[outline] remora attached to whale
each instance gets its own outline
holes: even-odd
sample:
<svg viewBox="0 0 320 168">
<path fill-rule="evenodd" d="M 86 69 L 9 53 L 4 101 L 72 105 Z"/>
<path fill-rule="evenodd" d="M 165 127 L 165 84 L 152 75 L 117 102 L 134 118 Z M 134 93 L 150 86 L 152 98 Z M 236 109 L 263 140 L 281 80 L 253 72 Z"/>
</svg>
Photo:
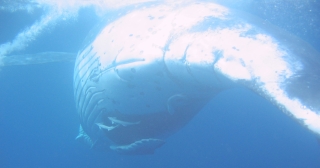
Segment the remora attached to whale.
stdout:
<svg viewBox="0 0 320 168">
<path fill-rule="evenodd" d="M 104 27 L 90 44 L 77 55 L 74 74 L 74 92 L 77 108 L 81 121 L 81 133 L 78 138 L 83 137 L 94 145 L 103 144 L 106 137 L 114 143 L 110 148 L 124 154 L 150 154 L 157 148 L 163 145 L 164 139 L 189 122 L 213 96 L 222 91 L 238 85 L 243 85 L 255 91 L 301 123 L 316 134 L 320 136 L 320 71 L 319 54 L 306 43 L 260 20 L 213 3 L 189 3 L 177 5 L 165 4 L 136 10 L 129 13 Z"/>
</svg>

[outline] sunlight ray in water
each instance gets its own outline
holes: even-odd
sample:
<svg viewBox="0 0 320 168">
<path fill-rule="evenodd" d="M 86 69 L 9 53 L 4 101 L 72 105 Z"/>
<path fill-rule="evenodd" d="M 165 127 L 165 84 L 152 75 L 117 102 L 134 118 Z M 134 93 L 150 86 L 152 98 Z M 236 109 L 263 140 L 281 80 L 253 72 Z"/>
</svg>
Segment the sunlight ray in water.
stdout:
<svg viewBox="0 0 320 168">
<path fill-rule="evenodd" d="M 3 66 L 23 65 L 40 64 L 51 62 L 74 62 L 76 58 L 77 54 L 76 53 L 56 52 L 41 52 L 43 53 L 29 54 L 15 55 L 11 55 L 7 57 L 4 57 L 2 61 L 3 61 Z"/>
<path fill-rule="evenodd" d="M 35 40 L 46 28 L 55 26 L 57 22 L 68 19 L 76 17 L 80 9 L 86 7 L 94 7 L 97 15 L 103 15 L 103 11 L 110 9 L 117 8 L 132 4 L 152 1 L 154 0 L 136 0 L 108 1 L 90 0 L 92 1 L 80 0 L 70 0 L 66 1 L 62 0 L 35 0 L 25 1 L 21 0 L 21 1 L 10 2 L 6 2 L 0 3 L 0 10 L 14 12 L 22 10 L 26 11 L 31 12 L 35 9 L 40 8 L 44 8 L 47 13 L 43 15 L 40 19 L 16 35 L 16 37 L 11 41 L 0 45 L 0 65 L 6 66 L 5 62 L 3 61 L 4 57 L 9 56 L 13 52 L 25 49 L 29 43 Z M 50 61 L 53 58 L 49 58 Z M 25 56 L 20 56 L 21 58 Z M 13 58 L 9 59 L 12 60 Z"/>
</svg>

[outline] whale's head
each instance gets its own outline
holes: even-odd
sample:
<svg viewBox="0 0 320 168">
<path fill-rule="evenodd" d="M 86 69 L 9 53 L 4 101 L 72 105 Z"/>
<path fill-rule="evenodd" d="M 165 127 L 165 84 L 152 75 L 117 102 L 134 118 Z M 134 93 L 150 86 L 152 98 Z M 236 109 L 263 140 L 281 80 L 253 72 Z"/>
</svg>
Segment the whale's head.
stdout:
<svg viewBox="0 0 320 168">
<path fill-rule="evenodd" d="M 301 47 L 314 55 L 311 49 L 291 38 L 264 24 L 260 24 L 248 16 L 233 12 L 222 6 L 211 3 L 197 3 L 179 6 L 161 5 L 141 9 L 131 12 L 111 23 L 104 26 L 95 38 L 78 54 L 75 65 L 74 82 L 74 94 L 81 125 L 79 139 L 84 139 L 94 146 L 111 142 L 110 149 L 125 154 L 148 154 L 164 144 L 166 137 L 178 130 L 190 121 L 212 97 L 221 91 L 237 85 L 245 85 L 265 97 L 283 110 L 299 120 L 314 132 L 320 133 L 319 113 L 315 110 L 319 107 L 319 99 L 312 99 L 311 95 L 301 94 L 303 90 L 308 91 L 301 79 L 305 77 L 308 63 L 301 56 L 309 53 L 301 52 Z M 317 75 L 318 68 L 310 72 Z M 318 65 L 318 61 L 312 63 Z"/>
<path fill-rule="evenodd" d="M 179 60 L 173 57 L 165 57 L 169 50 L 168 46 L 176 37 L 171 32 L 172 27 L 161 26 L 161 21 L 174 20 L 171 7 L 160 6 L 158 10 L 165 10 L 165 12 L 157 12 L 149 16 L 144 16 L 148 13 L 153 13 L 154 8 L 130 14 L 133 16 L 137 14 L 141 16 L 141 23 L 146 23 L 131 28 L 127 27 L 113 28 L 124 22 L 139 23 L 127 17 L 121 18 L 103 28 L 93 42 L 80 52 L 76 60 L 74 80 L 75 101 L 80 118 L 83 131 L 93 144 L 97 143 L 102 140 L 101 135 L 107 138 L 113 142 L 111 149 L 123 153 L 152 153 L 154 149 L 162 145 L 165 138 L 189 122 L 214 95 L 231 84 L 221 74 L 210 74 L 211 79 L 201 79 L 194 71 L 210 69 L 210 63 L 206 66 L 185 67 L 188 63 L 187 60 Z M 196 22 L 196 18 L 189 23 L 182 23 L 182 26 L 191 26 Z M 210 14 L 221 15 L 224 10 L 212 12 Z M 181 19 L 189 9 L 175 19 Z M 156 33 L 155 37 L 150 36 Z"/>
</svg>

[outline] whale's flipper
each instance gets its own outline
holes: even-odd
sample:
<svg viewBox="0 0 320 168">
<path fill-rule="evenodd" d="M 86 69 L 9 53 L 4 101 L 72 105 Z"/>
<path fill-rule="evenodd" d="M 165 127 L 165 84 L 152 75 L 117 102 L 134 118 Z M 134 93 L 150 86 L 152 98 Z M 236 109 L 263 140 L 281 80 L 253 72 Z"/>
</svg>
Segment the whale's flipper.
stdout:
<svg viewBox="0 0 320 168">
<path fill-rule="evenodd" d="M 154 139 L 150 138 L 152 139 L 142 139 L 134 142 L 128 145 L 110 146 L 110 149 L 117 152 L 121 154 L 136 154 L 140 155 L 149 154 L 153 154 L 155 149 L 159 148 L 160 147 L 166 142 L 160 139 Z"/>
<path fill-rule="evenodd" d="M 74 62 L 76 58 L 77 54 L 76 53 L 56 52 L 44 52 L 40 53 L 30 54 L 14 55 L 6 56 L 0 58 L 0 65 L 3 66 L 23 65 L 38 64 L 48 63 L 55 62 Z"/>
</svg>

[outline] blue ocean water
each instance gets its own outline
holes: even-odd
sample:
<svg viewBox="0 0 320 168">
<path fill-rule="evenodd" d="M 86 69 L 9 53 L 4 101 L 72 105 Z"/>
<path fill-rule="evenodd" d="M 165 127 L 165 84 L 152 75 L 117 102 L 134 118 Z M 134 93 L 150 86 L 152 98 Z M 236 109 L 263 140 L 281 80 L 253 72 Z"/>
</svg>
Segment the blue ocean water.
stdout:
<svg viewBox="0 0 320 168">
<path fill-rule="evenodd" d="M 79 122 L 74 103 L 73 92 L 73 62 L 66 62 L 21 66 L 2 67 L 0 73 L 0 167 L 140 167 L 257 167 L 320 167 L 320 146 L 314 134 L 280 111 L 258 95 L 244 88 L 237 88 L 221 93 L 210 102 L 191 122 L 178 132 L 167 139 L 165 145 L 158 149 L 154 155 L 132 156 L 120 155 L 116 153 L 93 150 L 74 140 L 78 133 Z M 82 42 L 88 32 L 99 20 L 91 15 L 90 11 L 83 11 L 76 20 L 58 23 L 55 28 L 49 29 L 33 42 L 24 50 L 16 53 L 33 53 L 47 51 L 58 51 L 75 52 L 82 47 Z M 43 13 L 41 9 L 31 14 L 22 12 L 9 13 L 4 11 L 0 13 L 1 33 L 0 42 L 4 43 L 13 39 L 16 34 L 32 23 Z M 282 11 L 284 16 L 277 18 L 268 17 L 260 9 L 252 8 L 252 13 L 269 20 L 290 32 L 295 33 L 319 50 L 319 30 L 315 30 L 314 21 L 311 25 L 294 25 L 287 27 L 293 20 L 287 20 L 288 24 L 281 22 L 283 18 L 293 17 L 290 12 Z M 297 12 L 296 18 L 300 17 L 301 12 Z M 272 13 L 272 9 L 265 12 Z M 301 10 L 306 11 L 302 5 Z M 313 6 L 315 11 L 318 6 Z M 316 0 L 314 4 L 320 4 Z M 287 8 L 287 4 L 282 4 Z"/>
</svg>

